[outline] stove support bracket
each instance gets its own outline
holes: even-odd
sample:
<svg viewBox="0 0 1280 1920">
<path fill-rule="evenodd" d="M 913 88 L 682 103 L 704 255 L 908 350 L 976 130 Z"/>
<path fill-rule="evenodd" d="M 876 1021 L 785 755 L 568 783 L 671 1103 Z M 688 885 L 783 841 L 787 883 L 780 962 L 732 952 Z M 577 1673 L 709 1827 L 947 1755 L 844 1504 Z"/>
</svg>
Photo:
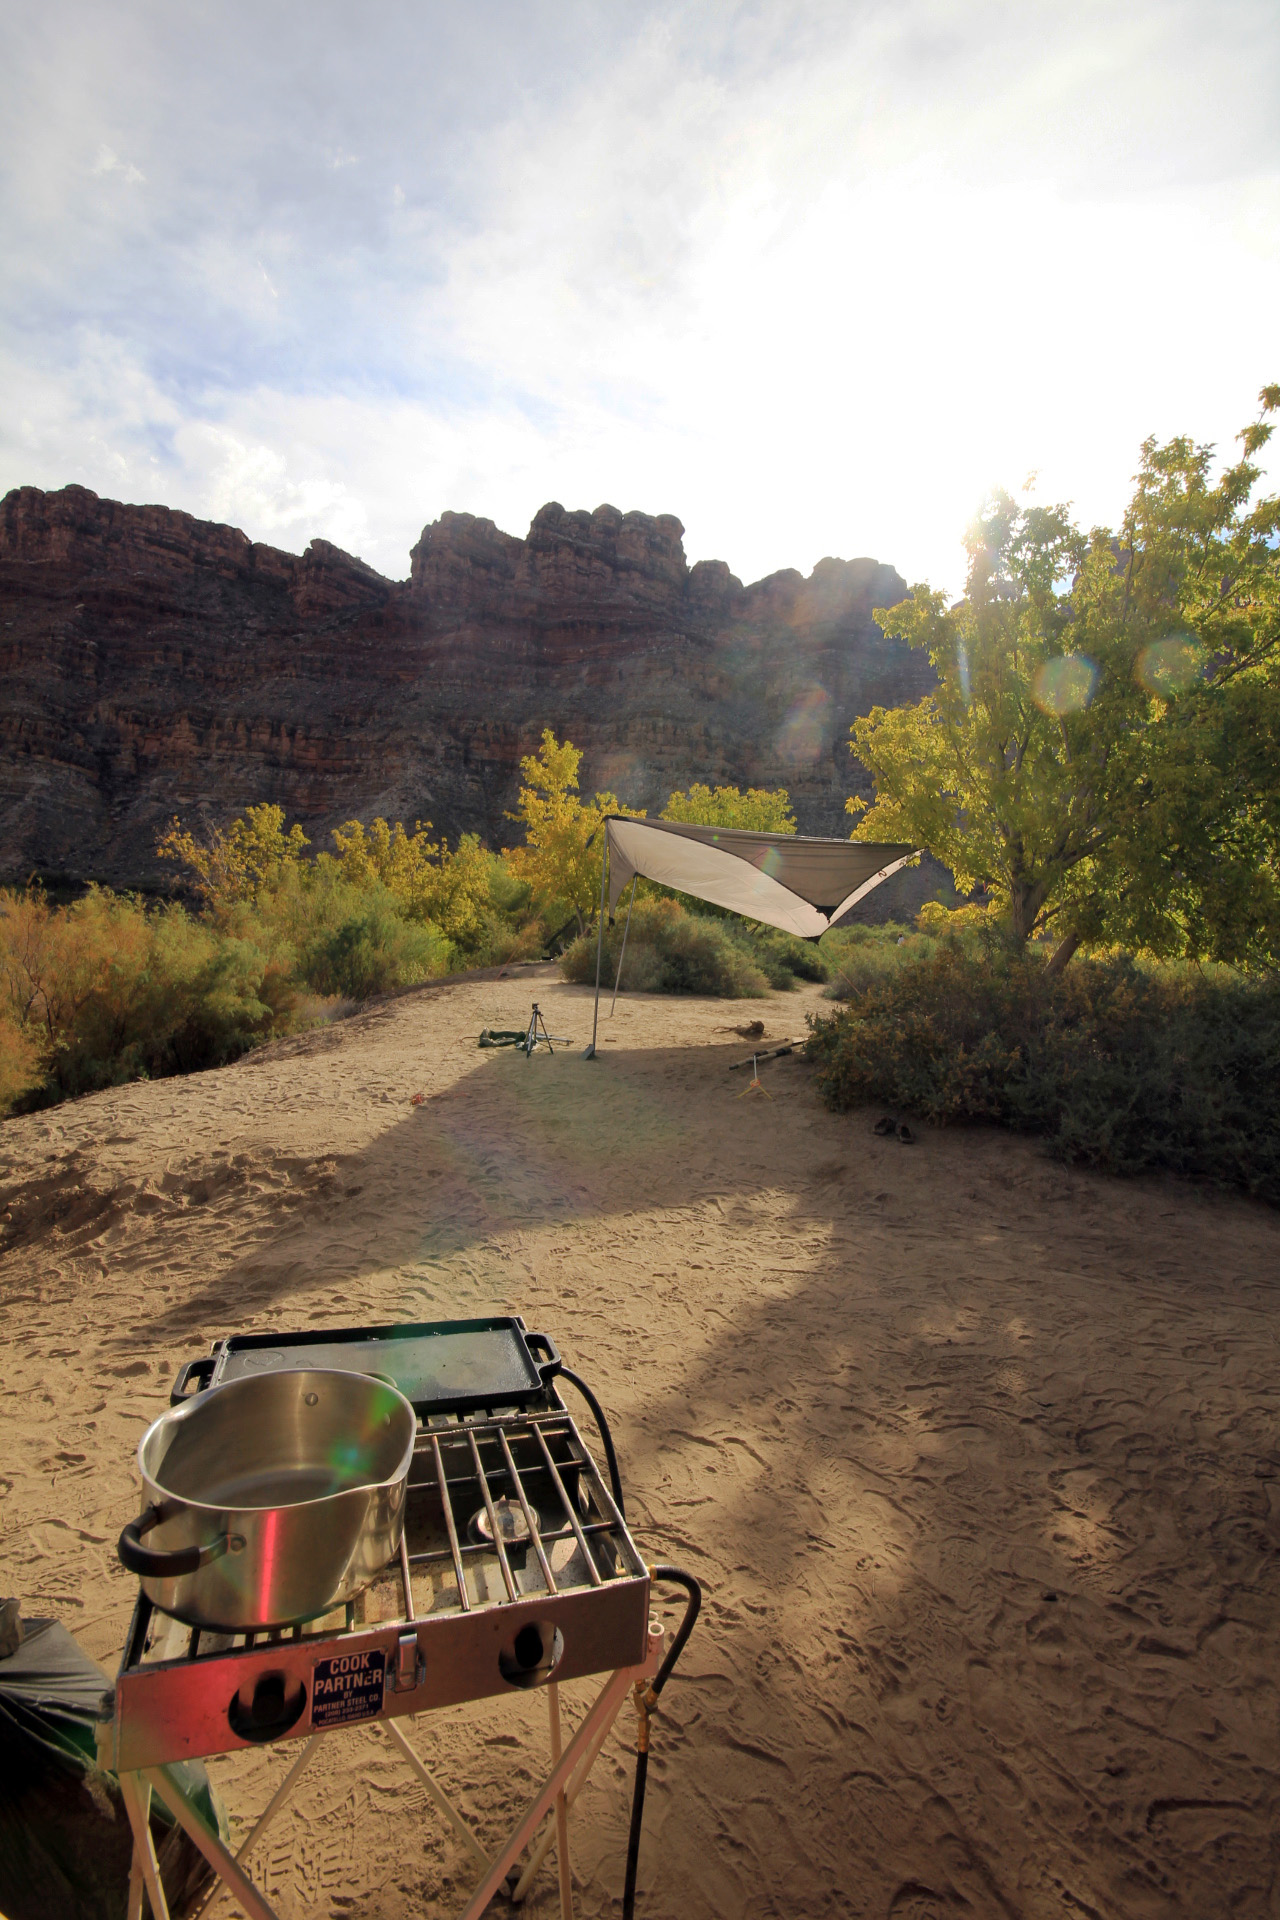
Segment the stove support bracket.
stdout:
<svg viewBox="0 0 1280 1920">
<path fill-rule="evenodd" d="M 507 1881 L 547 1814 L 555 1811 L 511 1893 L 513 1901 L 522 1901 L 554 1838 L 558 1843 L 560 1920 L 573 1920 L 566 1815 L 582 1788 L 633 1684 L 651 1679 L 660 1665 L 665 1640 L 661 1629 L 651 1624 L 645 1662 L 613 1673 L 564 1749 L 561 1744 L 558 1687 L 548 1685 L 552 1769 L 500 1849 L 489 1856 L 393 1720 L 370 1722 L 371 1727 L 383 1726 L 469 1852 L 484 1870 L 459 1920 L 480 1920 L 495 1893 Z M 141 1920 L 144 1890 L 154 1920 L 170 1920 L 148 1822 L 150 1794 L 154 1790 L 209 1862 L 222 1885 L 213 1890 L 202 1912 L 206 1914 L 225 1887 L 251 1920 L 278 1920 L 273 1909 L 248 1877 L 242 1864 L 301 1776 L 319 1736 L 314 1734 L 287 1772 L 237 1855 L 232 1853 L 209 1827 L 166 1766 L 118 1775 L 134 1838 L 127 1920 Z"/>
</svg>

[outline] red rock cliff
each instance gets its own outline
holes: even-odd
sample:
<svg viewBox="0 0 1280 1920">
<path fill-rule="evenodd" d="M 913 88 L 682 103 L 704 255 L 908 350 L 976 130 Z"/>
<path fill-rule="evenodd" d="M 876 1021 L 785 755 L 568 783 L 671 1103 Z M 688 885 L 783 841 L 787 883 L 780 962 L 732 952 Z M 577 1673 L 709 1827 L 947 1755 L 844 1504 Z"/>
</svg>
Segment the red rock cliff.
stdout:
<svg viewBox="0 0 1280 1920">
<path fill-rule="evenodd" d="M 422 532 L 406 582 L 392 582 L 325 541 L 315 541 L 300 558 L 250 541 L 240 532 L 160 507 L 128 507 L 72 486 L 55 493 L 19 488 L 0 504 L 0 874 L 19 879 L 33 870 L 145 886 L 169 875 L 154 858 L 155 837 L 176 811 L 189 821 L 223 821 L 254 801 L 275 800 L 318 841 L 352 815 L 429 819 L 450 837 L 471 829 L 496 842 L 507 840 L 520 760 L 548 725 L 584 749 L 583 788 L 612 787 L 627 803 L 659 810 L 671 790 L 694 781 L 789 787 L 803 831 L 845 833 L 844 796 L 867 781 L 847 751 L 848 724 L 871 706 L 917 698 L 930 681 L 927 662 L 881 635 L 870 614 L 905 591 L 897 572 L 870 559 L 821 561 L 809 578 L 788 570 L 746 588 L 718 561 L 686 565 L 679 520 L 601 507 L 591 514 L 545 505 L 522 541 L 471 515 L 447 513 Z"/>
</svg>

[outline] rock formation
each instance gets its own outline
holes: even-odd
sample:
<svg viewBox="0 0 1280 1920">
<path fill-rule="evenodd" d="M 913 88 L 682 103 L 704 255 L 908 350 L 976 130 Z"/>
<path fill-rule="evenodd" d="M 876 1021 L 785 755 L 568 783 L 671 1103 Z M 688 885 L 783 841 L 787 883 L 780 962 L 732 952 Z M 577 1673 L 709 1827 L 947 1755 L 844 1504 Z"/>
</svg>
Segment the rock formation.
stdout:
<svg viewBox="0 0 1280 1920">
<path fill-rule="evenodd" d="M 802 832 L 846 834 L 845 795 L 869 784 L 848 752 L 848 725 L 859 712 L 920 697 L 931 679 L 927 660 L 884 638 L 870 614 L 906 590 L 896 571 L 871 559 L 822 560 L 807 579 L 788 569 L 745 588 L 720 561 L 686 565 L 679 520 L 601 507 L 591 514 L 543 506 L 522 541 L 469 514 L 445 513 L 421 534 L 406 582 L 393 582 L 321 539 L 298 558 L 166 507 L 123 505 L 73 486 L 54 493 L 22 487 L 0 501 L 0 874 L 12 881 L 33 872 L 147 887 L 172 878 L 153 853 L 157 834 L 176 812 L 189 824 L 224 821 L 254 801 L 275 800 L 321 845 L 330 827 L 355 815 L 429 820 L 450 837 L 474 829 L 495 845 L 510 840 L 519 761 L 548 725 L 583 749 L 583 789 L 611 788 L 628 804 L 659 810 L 670 791 L 694 781 L 789 787 Z"/>
</svg>

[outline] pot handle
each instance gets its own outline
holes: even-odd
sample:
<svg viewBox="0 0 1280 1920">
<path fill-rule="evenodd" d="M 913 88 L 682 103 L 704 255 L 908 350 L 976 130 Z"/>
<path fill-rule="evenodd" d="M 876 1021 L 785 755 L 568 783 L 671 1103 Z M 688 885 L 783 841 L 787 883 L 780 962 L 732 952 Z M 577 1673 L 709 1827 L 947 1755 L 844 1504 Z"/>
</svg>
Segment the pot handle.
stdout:
<svg viewBox="0 0 1280 1920">
<path fill-rule="evenodd" d="M 152 1505 L 136 1520 L 125 1526 L 117 1544 L 118 1557 L 128 1571 L 140 1577 L 173 1578 L 194 1573 L 226 1553 L 231 1543 L 231 1536 L 223 1535 L 208 1545 L 163 1552 L 146 1548 L 141 1543 L 141 1536 L 151 1530 L 162 1518 L 159 1508 Z"/>
<path fill-rule="evenodd" d="M 562 1370 L 562 1360 L 554 1341 L 546 1334 L 534 1332 L 526 1332 L 524 1336 L 526 1345 L 531 1352 L 545 1352 L 547 1359 L 535 1362 L 540 1377 L 544 1386 Z"/>
</svg>

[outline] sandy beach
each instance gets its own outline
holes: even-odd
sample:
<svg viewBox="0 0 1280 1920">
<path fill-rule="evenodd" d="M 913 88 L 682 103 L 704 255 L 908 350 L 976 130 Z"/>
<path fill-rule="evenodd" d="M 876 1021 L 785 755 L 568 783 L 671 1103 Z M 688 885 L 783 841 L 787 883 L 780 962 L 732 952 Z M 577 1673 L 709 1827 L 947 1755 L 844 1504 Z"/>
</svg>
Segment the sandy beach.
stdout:
<svg viewBox="0 0 1280 1920">
<path fill-rule="evenodd" d="M 656 1723 L 638 1907 L 643 1920 L 833 1916 L 1249 1920 L 1280 1914 L 1280 1218 L 1259 1206 L 1164 1181 L 1120 1182 L 1054 1165 L 1033 1142 L 986 1130 L 917 1130 L 913 1147 L 873 1134 L 874 1111 L 832 1116 L 798 1057 L 760 1068 L 769 1096 L 744 1097 L 743 1044 L 719 1028 L 763 1016 L 770 1037 L 801 1033 L 818 989 L 745 1004 L 623 996 L 588 1064 L 591 996 L 544 969 L 428 987 L 202 1076 L 119 1089 L 0 1127 L 4 1368 L 0 1586 L 31 1615 L 57 1614 L 113 1674 L 135 1594 L 113 1544 L 138 1503 L 133 1449 L 182 1362 L 228 1332 L 516 1311 L 552 1336 L 610 1410 L 636 1536 L 647 1555 L 683 1561 L 706 1583 L 705 1613 Z M 472 1877 L 467 1861 L 381 1733 L 334 1733 L 254 1870 L 282 1916 L 389 1920 L 453 1915 Z M 538 1778 L 547 1742 L 542 1700 L 523 1696 L 414 1723 L 410 1737 L 491 1840 L 499 1838 Z M 587 1919 L 619 1911 L 631 1766 L 631 1715 L 621 1720 L 574 1819 L 575 1898 Z M 214 1760 L 211 1770 L 241 1835 L 285 1766 L 286 1748 Z M 481 1027 L 524 1025 L 534 995 L 574 1048 L 549 1057 L 476 1050 Z M 557 1910 L 552 1869 L 525 1910 L 543 1920 Z M 594 1689 L 565 1689 L 574 1714 Z"/>
</svg>

